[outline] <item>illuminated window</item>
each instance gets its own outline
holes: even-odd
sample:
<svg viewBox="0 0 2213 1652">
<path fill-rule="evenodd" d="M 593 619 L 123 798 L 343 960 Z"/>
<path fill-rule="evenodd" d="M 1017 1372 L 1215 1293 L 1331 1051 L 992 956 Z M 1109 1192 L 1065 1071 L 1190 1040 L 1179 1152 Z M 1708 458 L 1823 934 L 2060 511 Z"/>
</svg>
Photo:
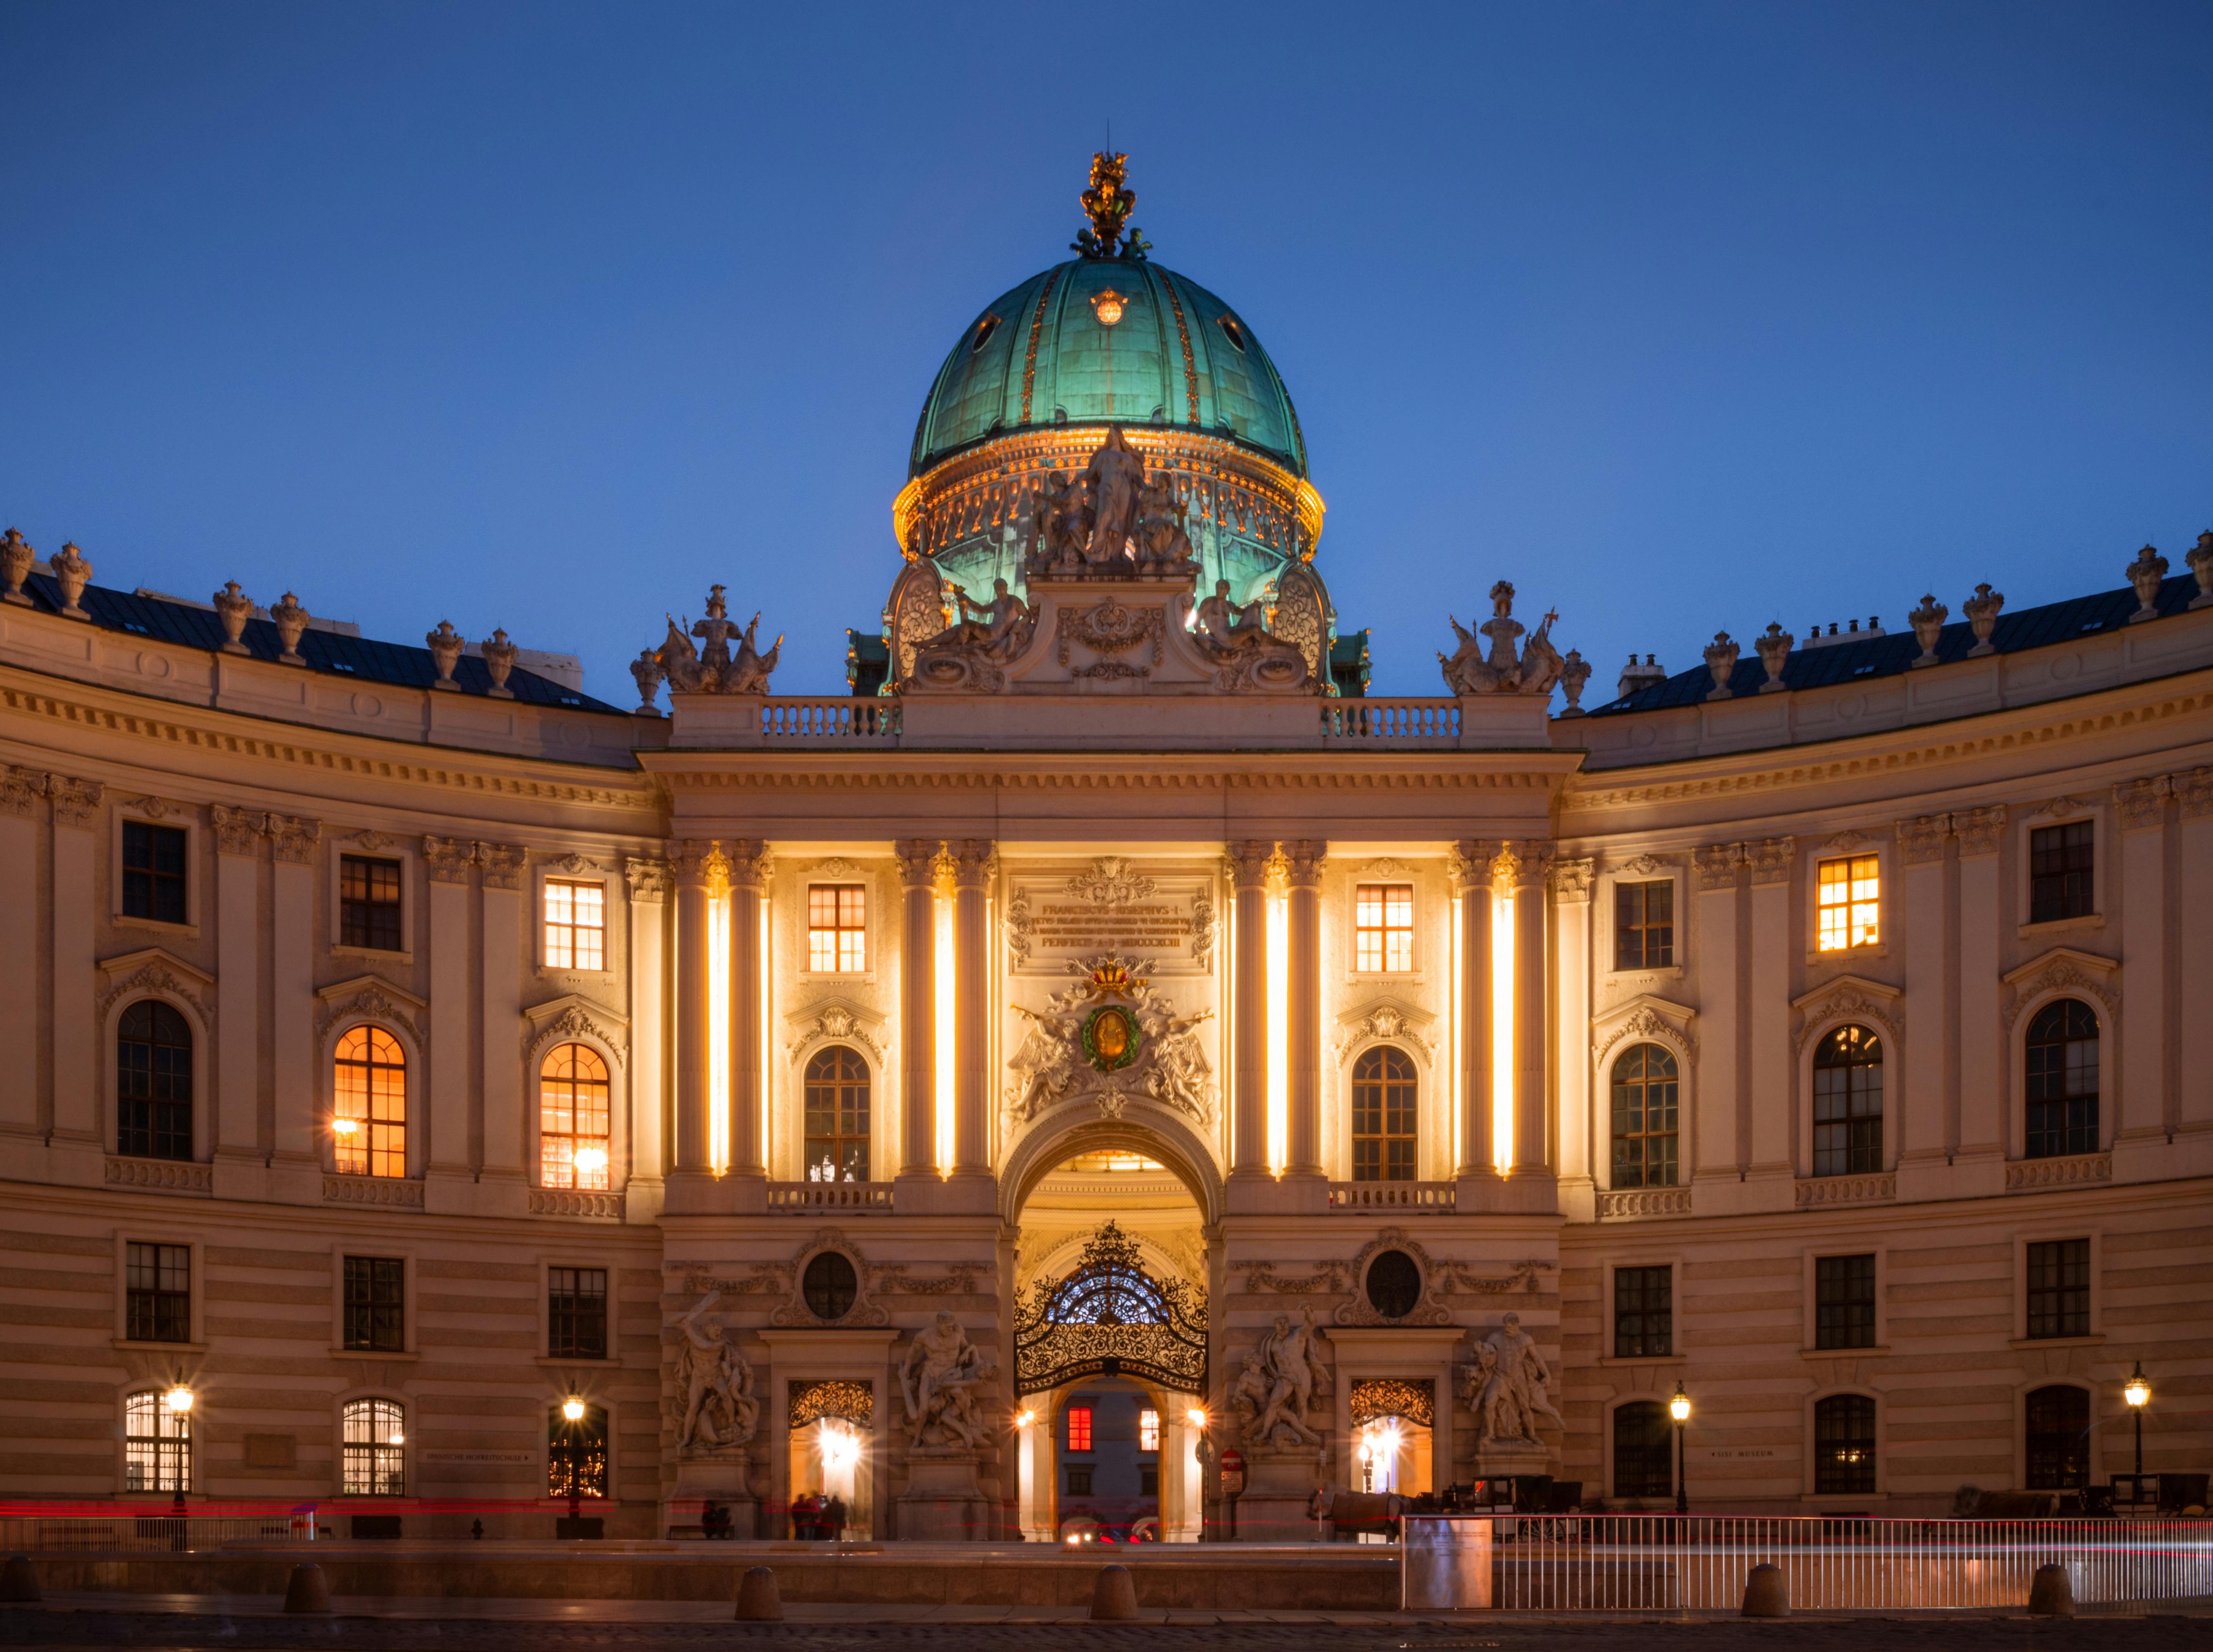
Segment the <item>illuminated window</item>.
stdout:
<svg viewBox="0 0 2213 1652">
<path fill-rule="evenodd" d="M 340 856 L 341 945 L 368 949 L 397 951 L 402 947 L 400 862 L 348 855 Z"/>
<path fill-rule="evenodd" d="M 190 1341 L 190 1254 L 189 1247 L 131 1241 L 126 1245 L 126 1340 L 182 1344 Z"/>
<path fill-rule="evenodd" d="M 1618 1189 L 1677 1186 L 1679 1071 L 1673 1054 L 1654 1043 L 1633 1045 L 1614 1062 L 1612 1075 L 1612 1187 Z"/>
<path fill-rule="evenodd" d="M 1066 1451 L 1088 1453 L 1093 1449 L 1093 1409 L 1089 1405 L 1070 1405 L 1065 1412 L 1066 1429 Z"/>
<path fill-rule="evenodd" d="M 605 967 L 605 891 L 601 884 L 548 880 L 545 887 L 545 941 L 547 967 L 598 971 Z"/>
<path fill-rule="evenodd" d="M 1401 972 L 1411 970 L 1412 913 L 1413 894 L 1411 884 L 1362 884 L 1356 890 L 1356 970 L 1366 972 Z"/>
<path fill-rule="evenodd" d="M 348 1402 L 342 1408 L 342 1495 L 368 1497 L 404 1497 L 404 1413 L 399 1403 L 385 1399 L 359 1399 Z"/>
<path fill-rule="evenodd" d="M 550 1188 L 607 1191 L 610 1186 L 610 1079 L 604 1060 L 589 1046 L 573 1043 L 559 1045 L 548 1054 L 540 1070 L 540 1186 Z"/>
<path fill-rule="evenodd" d="M 549 1408 L 547 1464 L 548 1472 L 547 1495 L 552 1498 L 582 1497 L 601 1498 L 607 1497 L 607 1421 L 605 1408 L 587 1404 L 580 1418 L 570 1422 L 559 1404 Z"/>
<path fill-rule="evenodd" d="M 1141 1452 L 1158 1452 L 1160 1448 L 1160 1413 L 1155 1409 L 1143 1409 L 1139 1411 L 1138 1448 Z"/>
<path fill-rule="evenodd" d="M 398 1177 L 406 1175 L 405 1054 L 394 1039 L 380 1027 L 361 1025 L 348 1030 L 339 1039 L 334 1065 L 336 1105 L 332 1127 L 336 1145 L 336 1169 L 339 1173 Z"/>
<path fill-rule="evenodd" d="M 607 1356 L 607 1276 L 605 1268 L 553 1267 L 548 1268 L 548 1356 L 599 1359 Z"/>
<path fill-rule="evenodd" d="M 1820 1495 L 1872 1495 L 1875 1490 L 1875 1404 L 1870 1397 L 1843 1393 L 1819 1400 L 1814 1407 L 1815 1454 L 1815 1492 Z"/>
<path fill-rule="evenodd" d="M 2064 998 L 2045 1006 L 2030 1023 L 2026 1046 L 2026 1156 L 2034 1158 L 2096 1152 L 2099 1145 L 2099 1027 L 2094 1015 L 2082 1001 Z"/>
<path fill-rule="evenodd" d="M 1820 861 L 1817 868 L 1818 950 L 1826 952 L 1875 943 L 1878 940 L 1879 859 L 1875 855 L 1864 855 Z"/>
<path fill-rule="evenodd" d="M 1666 967 L 1673 966 L 1673 880 L 1616 883 L 1616 968 L 1622 971 Z"/>
<path fill-rule="evenodd" d="M 2077 820 L 2030 832 L 2031 873 L 2031 922 L 2044 923 L 2089 915 L 2094 911 L 2094 826 L 2091 820 Z"/>
<path fill-rule="evenodd" d="M 1363 1052 L 1355 1064 L 1352 1088 L 1352 1169 L 1355 1181 L 1411 1181 L 1416 1178 L 1417 1089 L 1414 1064 L 1404 1052 L 1389 1046 L 1378 1046 Z"/>
<path fill-rule="evenodd" d="M 192 1489 L 191 1411 L 174 1411 L 163 1403 L 161 1393 L 150 1390 L 130 1394 L 125 1399 L 125 1491 L 186 1492 Z"/>
<path fill-rule="evenodd" d="M 123 824 L 123 852 L 122 910 L 125 916 L 179 924 L 188 921 L 186 883 L 188 836 L 185 829 L 126 820 Z"/>
<path fill-rule="evenodd" d="M 1883 1168 L 1882 1128 L 1883 1051 L 1879 1038 L 1865 1027 L 1848 1026 L 1832 1030 L 1818 1045 L 1814 1059 L 1814 1173 L 1816 1176 L 1878 1173 Z"/>
<path fill-rule="evenodd" d="M 803 1084 L 806 1179 L 811 1181 L 865 1181 L 869 1179 L 870 1082 L 868 1067 L 856 1050 L 834 1045 L 818 1052 L 807 1064 Z"/>
<path fill-rule="evenodd" d="M 866 970 L 865 887 L 858 884 L 819 885 L 808 886 L 808 970 L 818 972 L 859 972 Z"/>
<path fill-rule="evenodd" d="M 118 1026 L 117 1064 L 118 1151 L 121 1155 L 187 1161 L 192 1157 L 192 1037 L 187 1022 L 175 1009 L 157 1000 L 142 1000 L 125 1009 Z"/>
</svg>

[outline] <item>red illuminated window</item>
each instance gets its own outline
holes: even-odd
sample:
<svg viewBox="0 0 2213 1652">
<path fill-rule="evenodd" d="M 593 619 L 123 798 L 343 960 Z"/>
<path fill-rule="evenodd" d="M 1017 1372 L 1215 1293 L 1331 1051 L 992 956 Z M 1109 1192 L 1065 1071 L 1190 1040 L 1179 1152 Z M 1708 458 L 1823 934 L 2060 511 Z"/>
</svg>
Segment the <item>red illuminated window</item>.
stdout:
<svg viewBox="0 0 2213 1652">
<path fill-rule="evenodd" d="M 1093 1411 L 1090 1406 L 1070 1406 L 1066 1412 L 1067 1451 L 1088 1453 L 1093 1449 Z"/>
</svg>

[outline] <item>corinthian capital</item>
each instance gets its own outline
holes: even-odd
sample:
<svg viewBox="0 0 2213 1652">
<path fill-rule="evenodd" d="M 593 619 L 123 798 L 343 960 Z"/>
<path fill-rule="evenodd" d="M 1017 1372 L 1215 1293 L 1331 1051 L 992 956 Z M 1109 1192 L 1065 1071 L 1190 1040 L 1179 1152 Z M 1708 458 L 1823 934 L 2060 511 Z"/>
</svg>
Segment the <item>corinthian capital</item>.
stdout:
<svg viewBox="0 0 2213 1652">
<path fill-rule="evenodd" d="M 710 882 L 715 856 L 715 845 L 710 839 L 683 839 L 673 843 L 669 865 L 679 887 L 703 887 Z"/>
<path fill-rule="evenodd" d="M 1234 887 L 1241 889 L 1258 888 L 1264 885 L 1267 878 L 1269 864 L 1274 855 L 1274 843 L 1267 840 L 1242 840 L 1228 844 L 1225 853 L 1225 866 Z"/>
<path fill-rule="evenodd" d="M 1963 856 L 1974 856 L 1995 853 L 1999 846 L 2008 811 L 2003 804 L 1983 808 L 1956 812 L 1952 816 L 1953 829 L 1959 841 L 1959 853 Z"/>
<path fill-rule="evenodd" d="M 992 840 L 971 838 L 950 841 L 947 847 L 952 863 L 953 881 L 956 887 L 982 887 L 988 882 L 995 864 L 996 845 Z"/>
<path fill-rule="evenodd" d="M 321 832 L 321 823 L 315 820 L 270 814 L 266 818 L 266 830 L 272 844 L 272 851 L 277 862 L 298 864 L 312 864 Z"/>
<path fill-rule="evenodd" d="M 1752 882 L 1756 885 L 1771 885 L 1789 881 L 1795 851 L 1795 839 L 1789 837 L 1766 839 L 1748 846 L 1747 857 L 1751 868 Z"/>
<path fill-rule="evenodd" d="M 211 805 L 211 821 L 221 855 L 247 857 L 256 856 L 265 828 L 265 817 L 259 813 L 220 804 Z"/>
<path fill-rule="evenodd" d="M 663 905 L 671 885 L 671 868 L 666 861 L 631 858 L 625 861 L 624 869 L 632 901 Z"/>
<path fill-rule="evenodd" d="M 48 776 L 47 790 L 52 807 L 55 825 L 88 829 L 93 823 L 105 790 L 101 783 L 59 776 Z"/>
<path fill-rule="evenodd" d="M 1942 860 L 1945 841 L 1949 835 L 1951 817 L 1946 814 L 1938 814 L 1897 822 L 1896 830 L 1903 862 L 1907 865 L 1928 863 Z"/>
<path fill-rule="evenodd" d="M 11 766 L 0 771 L 0 810 L 21 816 L 28 815 L 34 800 L 46 792 L 48 777 L 41 771 Z"/>
<path fill-rule="evenodd" d="M 893 854 L 899 866 L 902 887 L 909 890 L 924 887 L 935 887 L 937 875 L 936 864 L 942 845 L 942 839 L 917 838 L 894 841 Z"/>
<path fill-rule="evenodd" d="M 485 889 L 514 890 L 518 888 L 526 858 L 526 850 L 517 846 L 480 842 L 476 845 L 478 862 L 481 869 L 483 886 Z"/>
<path fill-rule="evenodd" d="M 472 842 L 427 835 L 423 839 L 423 854 L 430 881 L 442 884 L 466 884 L 474 859 L 474 845 Z"/>
<path fill-rule="evenodd" d="M 1448 861 L 1448 870 L 1455 893 L 1464 896 L 1479 890 L 1487 893 L 1492 886 L 1496 863 L 1509 846 L 1503 840 L 1472 838 L 1457 841 Z"/>
<path fill-rule="evenodd" d="M 1283 844 L 1284 877 L 1288 887 L 1293 888 L 1314 888 L 1319 887 L 1326 864 L 1327 844 L 1326 840 L 1295 840 Z"/>
<path fill-rule="evenodd" d="M 770 869 L 770 857 L 766 842 L 758 838 L 734 838 L 722 841 L 721 844 L 727 869 L 726 875 L 733 887 L 759 888 L 765 883 Z"/>
<path fill-rule="evenodd" d="M 1733 889 L 1736 887 L 1738 869 L 1743 857 L 1743 845 L 1732 844 L 1710 845 L 1700 848 L 1695 853 L 1696 873 L 1700 891 L 1715 892 Z"/>
</svg>

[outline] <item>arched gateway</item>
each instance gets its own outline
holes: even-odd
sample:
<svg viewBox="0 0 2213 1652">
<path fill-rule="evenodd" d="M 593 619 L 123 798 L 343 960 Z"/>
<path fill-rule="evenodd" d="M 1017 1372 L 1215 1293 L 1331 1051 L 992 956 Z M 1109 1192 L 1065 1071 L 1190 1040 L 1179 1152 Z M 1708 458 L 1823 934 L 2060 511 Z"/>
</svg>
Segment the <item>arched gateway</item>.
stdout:
<svg viewBox="0 0 2213 1652">
<path fill-rule="evenodd" d="M 1179 1278 L 1156 1278 L 1145 1269 L 1137 1244 L 1110 1219 L 1084 1247 L 1079 1265 L 1062 1278 L 1038 1280 L 1017 1308 L 1015 1323 L 1015 1390 L 1020 1396 L 1049 1391 L 1081 1378 L 1128 1376 L 1202 1398 L 1208 1390 L 1208 1348 L 1205 1295 Z"/>
</svg>

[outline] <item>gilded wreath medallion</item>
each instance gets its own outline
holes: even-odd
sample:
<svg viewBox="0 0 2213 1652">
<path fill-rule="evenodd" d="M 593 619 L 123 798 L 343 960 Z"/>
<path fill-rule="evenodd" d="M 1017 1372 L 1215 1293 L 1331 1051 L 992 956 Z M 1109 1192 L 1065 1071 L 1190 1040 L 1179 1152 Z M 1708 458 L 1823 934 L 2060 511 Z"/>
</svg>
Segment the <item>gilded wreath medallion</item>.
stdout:
<svg viewBox="0 0 2213 1652">
<path fill-rule="evenodd" d="M 1106 1004 L 1094 1009 L 1082 1025 L 1082 1044 L 1086 1058 L 1096 1070 L 1106 1074 L 1126 1067 L 1137 1059 L 1143 1036 L 1140 1025 L 1129 1009 L 1119 1004 Z"/>
</svg>

